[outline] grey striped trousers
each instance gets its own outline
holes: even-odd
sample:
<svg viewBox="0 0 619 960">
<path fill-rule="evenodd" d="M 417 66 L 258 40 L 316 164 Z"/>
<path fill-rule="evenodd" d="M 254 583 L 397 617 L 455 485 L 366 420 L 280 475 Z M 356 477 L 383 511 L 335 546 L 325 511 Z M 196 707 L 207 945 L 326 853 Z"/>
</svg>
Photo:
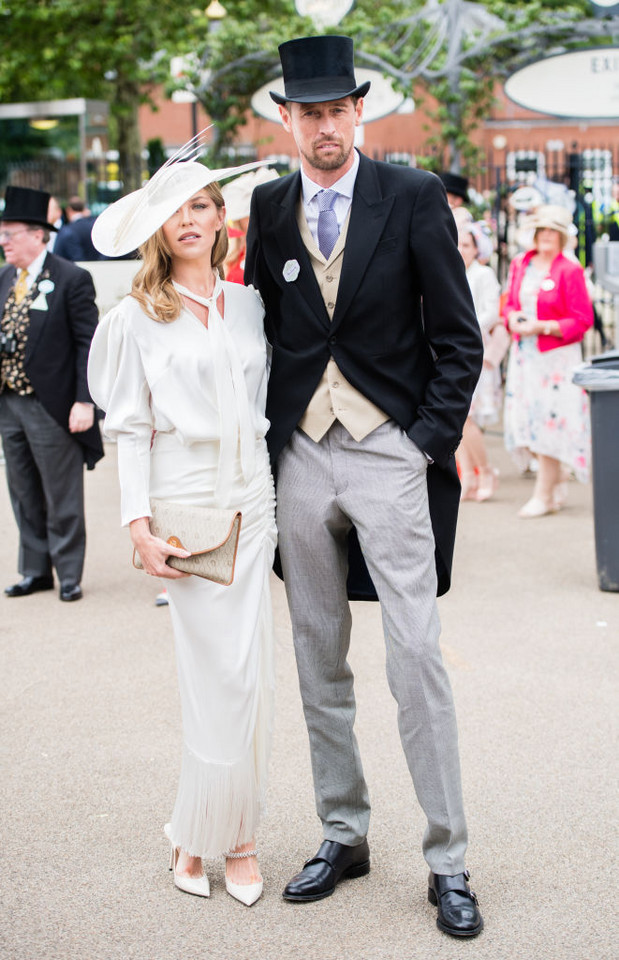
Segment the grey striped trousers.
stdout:
<svg viewBox="0 0 619 960">
<path fill-rule="evenodd" d="M 467 836 L 462 800 L 456 721 L 450 684 L 440 654 L 433 537 L 428 507 L 425 456 L 394 421 L 388 421 L 357 443 L 338 421 L 317 444 L 298 428 L 278 459 L 277 518 L 280 551 L 292 621 L 301 692 L 309 735 L 317 807 L 325 838 L 349 845 L 359 844 L 368 833 L 370 810 L 368 793 L 354 731 L 355 703 L 352 672 L 347 661 L 350 638 L 351 616 L 346 594 L 348 530 L 354 525 L 380 601 L 386 647 L 387 678 L 398 705 L 399 733 L 416 794 L 428 821 L 422 844 L 425 859 L 433 872 L 452 875 L 463 871 Z"/>
</svg>

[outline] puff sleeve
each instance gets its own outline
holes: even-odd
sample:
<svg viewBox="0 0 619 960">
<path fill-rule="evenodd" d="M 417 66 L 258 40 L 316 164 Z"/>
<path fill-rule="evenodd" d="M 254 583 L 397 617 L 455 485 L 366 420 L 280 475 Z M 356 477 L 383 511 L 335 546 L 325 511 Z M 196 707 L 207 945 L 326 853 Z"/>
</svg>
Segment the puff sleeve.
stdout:
<svg viewBox="0 0 619 960">
<path fill-rule="evenodd" d="M 127 525 L 136 518 L 151 516 L 149 501 L 150 463 L 150 450 L 153 427 L 150 393 L 138 345 L 122 303 L 104 317 L 97 328 L 91 344 L 88 365 L 88 384 L 93 400 L 106 414 L 104 427 L 106 435 L 117 442 L 119 478 L 121 494 L 121 524 Z"/>
</svg>

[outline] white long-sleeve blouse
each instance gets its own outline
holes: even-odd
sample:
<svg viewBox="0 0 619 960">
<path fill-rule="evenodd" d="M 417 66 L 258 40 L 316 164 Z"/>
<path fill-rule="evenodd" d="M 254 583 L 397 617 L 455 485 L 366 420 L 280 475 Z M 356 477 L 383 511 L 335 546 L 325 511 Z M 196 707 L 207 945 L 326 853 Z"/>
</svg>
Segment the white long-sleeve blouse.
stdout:
<svg viewBox="0 0 619 960">
<path fill-rule="evenodd" d="M 177 320 L 165 324 L 148 317 L 134 298 L 128 295 L 101 320 L 92 342 L 88 367 L 88 382 L 94 402 L 106 412 L 105 433 L 117 441 L 121 500 L 121 521 L 124 526 L 139 517 L 149 517 L 150 451 L 153 431 L 173 433 L 183 445 L 212 440 L 220 443 L 220 474 L 223 460 L 235 456 L 239 439 L 244 474 L 249 481 L 253 469 L 256 441 L 265 436 L 269 423 L 264 414 L 267 388 L 266 343 L 263 330 L 264 310 L 255 290 L 232 283 L 217 283 L 214 300 L 222 288 L 224 293 L 223 321 L 215 310 L 210 311 L 208 328 L 185 306 Z"/>
<path fill-rule="evenodd" d="M 492 268 L 474 260 L 467 269 L 466 273 L 473 299 L 476 313 L 481 329 L 485 343 L 490 332 L 499 319 L 499 308 L 500 286 Z"/>
</svg>

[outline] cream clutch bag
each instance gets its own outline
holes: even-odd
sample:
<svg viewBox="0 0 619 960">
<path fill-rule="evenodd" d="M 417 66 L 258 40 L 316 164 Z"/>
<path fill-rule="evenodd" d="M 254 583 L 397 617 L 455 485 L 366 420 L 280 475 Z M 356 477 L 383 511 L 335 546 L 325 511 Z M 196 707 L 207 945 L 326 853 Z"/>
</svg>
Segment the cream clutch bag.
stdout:
<svg viewBox="0 0 619 960">
<path fill-rule="evenodd" d="M 242 516 L 240 511 L 233 509 L 217 509 L 176 503 L 165 500 L 151 499 L 150 503 L 152 515 L 149 525 L 152 534 L 164 540 L 171 545 L 191 551 L 191 556 L 187 558 L 169 556 L 166 562 L 175 569 L 201 577 L 223 585 L 230 585 L 233 581 Z M 138 552 L 134 550 L 133 563 L 136 568 L 144 569 Z"/>
</svg>

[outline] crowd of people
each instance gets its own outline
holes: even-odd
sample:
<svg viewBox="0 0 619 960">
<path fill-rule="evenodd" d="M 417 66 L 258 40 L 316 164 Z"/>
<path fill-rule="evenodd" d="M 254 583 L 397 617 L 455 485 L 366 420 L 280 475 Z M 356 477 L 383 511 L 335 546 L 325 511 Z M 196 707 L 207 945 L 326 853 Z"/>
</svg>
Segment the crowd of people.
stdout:
<svg viewBox="0 0 619 960">
<path fill-rule="evenodd" d="M 62 600 L 79 600 L 84 553 L 83 462 L 92 467 L 103 454 L 95 404 L 105 413 L 105 433 L 117 443 L 122 518 L 144 571 L 164 581 L 174 634 L 182 708 L 183 752 L 176 802 L 166 829 L 175 886 L 198 897 L 211 896 L 203 860 L 224 855 L 228 894 L 250 907 L 264 891 L 255 843 L 265 788 L 272 725 L 273 645 L 269 577 L 273 562 L 285 581 L 312 764 L 322 844 L 282 891 L 287 902 L 316 901 L 332 894 L 339 882 L 370 872 L 370 802 L 354 731 L 354 679 L 347 660 L 351 626 L 349 599 L 377 599 L 382 607 L 389 685 L 396 700 L 402 746 L 426 824 L 421 850 L 429 868 L 428 895 L 443 933 L 474 938 L 484 924 L 465 866 L 467 843 L 453 699 L 440 651 L 436 597 L 449 589 L 459 499 L 483 503 L 497 494 L 498 470 L 488 459 L 483 430 L 503 422 L 505 443 L 520 471 L 535 470 L 534 494 L 519 510 L 520 518 L 542 518 L 564 506 L 568 479 L 588 479 L 589 447 L 587 397 L 570 379 L 594 315 L 583 269 L 569 253 L 572 220 L 567 207 L 542 202 L 526 222 L 529 246 L 514 258 L 503 293 L 491 265 L 494 248 L 487 224 L 468 212 L 466 178 L 450 172 L 442 176 L 372 161 L 353 148 L 369 83 L 356 84 L 351 40 L 331 35 L 289 41 L 279 47 L 286 94 L 271 93 L 300 156 L 300 170 L 283 178 L 259 163 L 214 170 L 199 162 L 200 137 L 169 160 L 141 189 L 113 203 L 95 221 L 77 200 L 50 253 L 50 197 L 42 191 L 8 187 L 0 230 L 7 265 L 0 272 L 1 345 L 0 424 L 11 500 L 19 530 L 19 581 L 4 592 L 11 598 L 53 588 L 55 570 Z M 154 531 L 153 515 L 182 507 L 197 529 L 225 511 L 241 512 L 242 520 L 230 583 L 177 568 L 205 552 Z M 87 271 L 69 262 L 81 241 L 107 259 L 140 251 L 141 265 L 125 298 L 97 324 L 94 287 Z"/>
<path fill-rule="evenodd" d="M 520 218 L 518 237 L 521 249 L 512 259 L 503 295 L 496 275 L 489 263 L 495 247 L 486 220 L 476 221 L 466 206 L 469 185 L 465 177 L 447 172 L 441 176 L 458 230 L 458 240 L 484 342 L 484 365 L 473 397 L 458 453 L 463 500 L 485 501 L 493 497 L 498 485 L 498 470 L 488 462 L 482 430 L 502 420 L 505 446 L 521 474 L 535 474 L 534 493 L 518 512 L 520 518 L 539 518 L 559 511 L 566 503 L 569 479 L 586 482 L 589 476 L 590 446 L 588 402 L 586 392 L 572 383 L 572 374 L 582 360 L 582 340 L 594 322 L 591 283 L 573 251 L 576 232 L 570 208 L 571 199 L 567 191 L 557 191 L 566 204 L 547 203 L 537 190 L 521 190 L 519 200 L 525 202 L 526 214 Z"/>
</svg>

